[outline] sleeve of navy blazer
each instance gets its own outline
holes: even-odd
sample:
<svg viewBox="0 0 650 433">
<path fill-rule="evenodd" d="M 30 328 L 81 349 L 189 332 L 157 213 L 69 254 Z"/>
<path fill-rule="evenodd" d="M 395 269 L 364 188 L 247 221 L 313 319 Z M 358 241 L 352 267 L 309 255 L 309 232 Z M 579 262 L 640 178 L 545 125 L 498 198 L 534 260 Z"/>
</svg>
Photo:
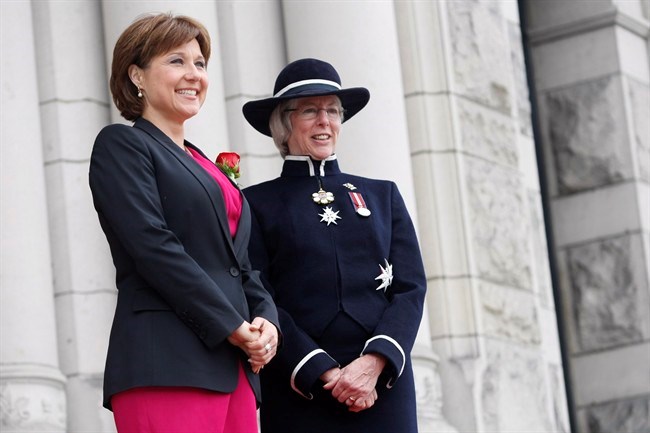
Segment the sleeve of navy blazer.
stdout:
<svg viewBox="0 0 650 433">
<path fill-rule="evenodd" d="M 292 350 L 279 350 L 273 360 L 274 365 L 281 369 L 284 376 L 291 378 L 291 385 L 294 390 L 305 397 L 311 399 L 311 389 L 317 382 L 321 374 L 330 369 L 339 366 L 337 362 L 318 346 L 316 342 L 299 327 L 284 309 L 277 307 L 280 326 L 282 330 L 283 345 L 290 346 Z M 251 241 L 249 245 L 249 253 L 252 261 L 263 273 L 268 265 L 268 258 L 264 244 L 262 233 L 253 210 L 252 218 Z M 262 280 L 268 292 L 273 296 L 275 295 L 273 288 L 266 280 L 262 273 Z"/>
<path fill-rule="evenodd" d="M 418 330 L 422 314 L 426 288 L 426 276 L 414 227 L 404 202 L 395 184 L 392 183 L 391 193 L 392 211 L 392 217 L 390 222 L 391 238 L 390 257 L 386 258 L 392 266 L 393 276 L 392 284 L 386 289 L 386 295 L 390 302 L 383 315 L 371 338 L 367 340 L 366 345 L 362 353 L 379 353 L 388 359 L 387 368 L 391 377 L 387 386 L 391 387 L 400 376 L 406 360 L 412 349 Z"/>
<path fill-rule="evenodd" d="M 132 259 L 138 273 L 174 310 L 183 319 L 191 318 L 192 328 L 208 347 L 212 347 L 224 341 L 244 320 L 218 286 L 185 250 L 178 238 L 167 226 L 159 195 L 155 166 L 143 135 L 124 125 L 111 125 L 103 129 L 96 139 L 91 158 L 89 178 L 95 206 L 105 229 L 110 230 L 120 245 Z"/>
</svg>

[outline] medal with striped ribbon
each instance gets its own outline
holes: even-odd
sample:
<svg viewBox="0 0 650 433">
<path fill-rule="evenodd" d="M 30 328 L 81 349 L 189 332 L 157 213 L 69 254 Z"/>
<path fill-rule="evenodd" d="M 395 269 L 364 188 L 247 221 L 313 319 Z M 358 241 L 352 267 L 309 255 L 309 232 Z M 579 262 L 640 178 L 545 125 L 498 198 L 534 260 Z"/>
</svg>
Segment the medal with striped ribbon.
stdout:
<svg viewBox="0 0 650 433">
<path fill-rule="evenodd" d="M 371 211 L 368 209 L 361 193 L 355 192 L 350 192 L 348 193 L 355 208 L 356 213 L 363 217 L 367 217 L 371 215 Z"/>
</svg>

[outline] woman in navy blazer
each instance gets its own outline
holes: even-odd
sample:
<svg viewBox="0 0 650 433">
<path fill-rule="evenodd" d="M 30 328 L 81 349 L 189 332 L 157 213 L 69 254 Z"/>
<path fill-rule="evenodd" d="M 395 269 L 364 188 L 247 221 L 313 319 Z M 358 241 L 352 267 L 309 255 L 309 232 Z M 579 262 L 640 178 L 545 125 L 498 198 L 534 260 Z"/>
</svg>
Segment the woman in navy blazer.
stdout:
<svg viewBox="0 0 650 433">
<path fill-rule="evenodd" d="M 262 433 L 353 433 L 366 432 L 413 433 L 417 431 L 415 392 L 410 355 L 422 316 L 426 284 L 424 269 L 414 228 L 397 186 L 392 182 L 351 175 L 340 170 L 335 150 L 342 123 L 357 114 L 370 99 L 366 88 L 342 88 L 338 72 L 328 63 L 315 59 L 300 59 L 289 64 L 278 75 L 272 97 L 246 103 L 242 110 L 248 122 L 260 132 L 272 137 L 284 160 L 281 177 L 247 188 L 244 192 L 251 205 L 253 220 L 250 253 L 253 265 L 262 271 L 263 280 L 278 307 L 283 335 L 283 349 L 261 375 L 264 402 L 261 411 Z"/>
<path fill-rule="evenodd" d="M 210 53 L 210 39 L 203 25 L 187 17 L 158 14 L 139 18 L 119 37 L 114 52 L 110 85 L 115 104 L 125 118 L 134 122 L 133 126 L 113 124 L 103 129 L 96 138 L 91 158 L 89 180 L 99 220 L 108 241 L 115 266 L 118 298 L 109 344 L 104 379 L 104 407 L 113 410 L 118 431 L 162 431 L 257 432 L 256 405 L 261 400 L 257 372 L 274 357 L 278 341 L 276 307 L 250 263 L 247 248 L 251 232 L 251 211 L 239 188 L 196 147 L 184 139 L 183 122 L 199 112 L 209 86 L 206 68 Z"/>
</svg>

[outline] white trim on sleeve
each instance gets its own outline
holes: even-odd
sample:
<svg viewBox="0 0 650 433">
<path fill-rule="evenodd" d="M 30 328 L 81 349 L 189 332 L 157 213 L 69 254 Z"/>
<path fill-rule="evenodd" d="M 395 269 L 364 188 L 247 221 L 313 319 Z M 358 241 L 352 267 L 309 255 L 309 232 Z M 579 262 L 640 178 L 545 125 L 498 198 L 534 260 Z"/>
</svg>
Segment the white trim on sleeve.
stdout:
<svg viewBox="0 0 650 433">
<path fill-rule="evenodd" d="M 391 337 L 386 335 L 377 335 L 368 340 L 367 340 L 361 353 L 363 355 L 369 343 L 377 339 L 384 339 L 388 341 L 394 345 L 398 349 L 402 356 L 402 365 L 397 376 L 398 379 L 401 375 L 405 366 L 406 359 L 404 351 L 398 342 Z M 393 380 L 391 379 L 387 384 L 387 388 L 391 388 Z"/>
<path fill-rule="evenodd" d="M 319 353 L 323 353 L 328 354 L 322 349 L 316 349 L 306 355 L 296 366 L 292 372 L 290 382 L 291 388 L 302 396 L 310 400 L 313 400 L 313 396 L 310 392 L 309 396 L 304 395 L 295 385 L 295 378 L 300 370 L 308 361 Z"/>
</svg>

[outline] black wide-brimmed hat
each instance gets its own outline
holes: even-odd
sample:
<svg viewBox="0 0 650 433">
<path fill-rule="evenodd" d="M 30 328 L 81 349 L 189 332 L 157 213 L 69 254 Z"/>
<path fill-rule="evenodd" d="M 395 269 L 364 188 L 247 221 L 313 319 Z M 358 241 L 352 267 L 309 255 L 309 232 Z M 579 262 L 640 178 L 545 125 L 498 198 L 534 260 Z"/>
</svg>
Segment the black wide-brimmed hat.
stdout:
<svg viewBox="0 0 650 433">
<path fill-rule="evenodd" d="M 280 73 L 276 80 L 272 97 L 260 100 L 247 102 L 243 107 L 243 114 L 247 121 L 257 130 L 263 134 L 270 136 L 269 120 L 272 112 L 281 101 L 290 99 L 316 96 L 335 95 L 339 97 L 345 111 L 344 122 L 350 119 L 366 105 L 370 97 L 369 92 L 366 88 L 358 87 L 343 89 L 339 75 L 331 64 L 317 59 L 307 58 L 289 63 Z"/>
</svg>

